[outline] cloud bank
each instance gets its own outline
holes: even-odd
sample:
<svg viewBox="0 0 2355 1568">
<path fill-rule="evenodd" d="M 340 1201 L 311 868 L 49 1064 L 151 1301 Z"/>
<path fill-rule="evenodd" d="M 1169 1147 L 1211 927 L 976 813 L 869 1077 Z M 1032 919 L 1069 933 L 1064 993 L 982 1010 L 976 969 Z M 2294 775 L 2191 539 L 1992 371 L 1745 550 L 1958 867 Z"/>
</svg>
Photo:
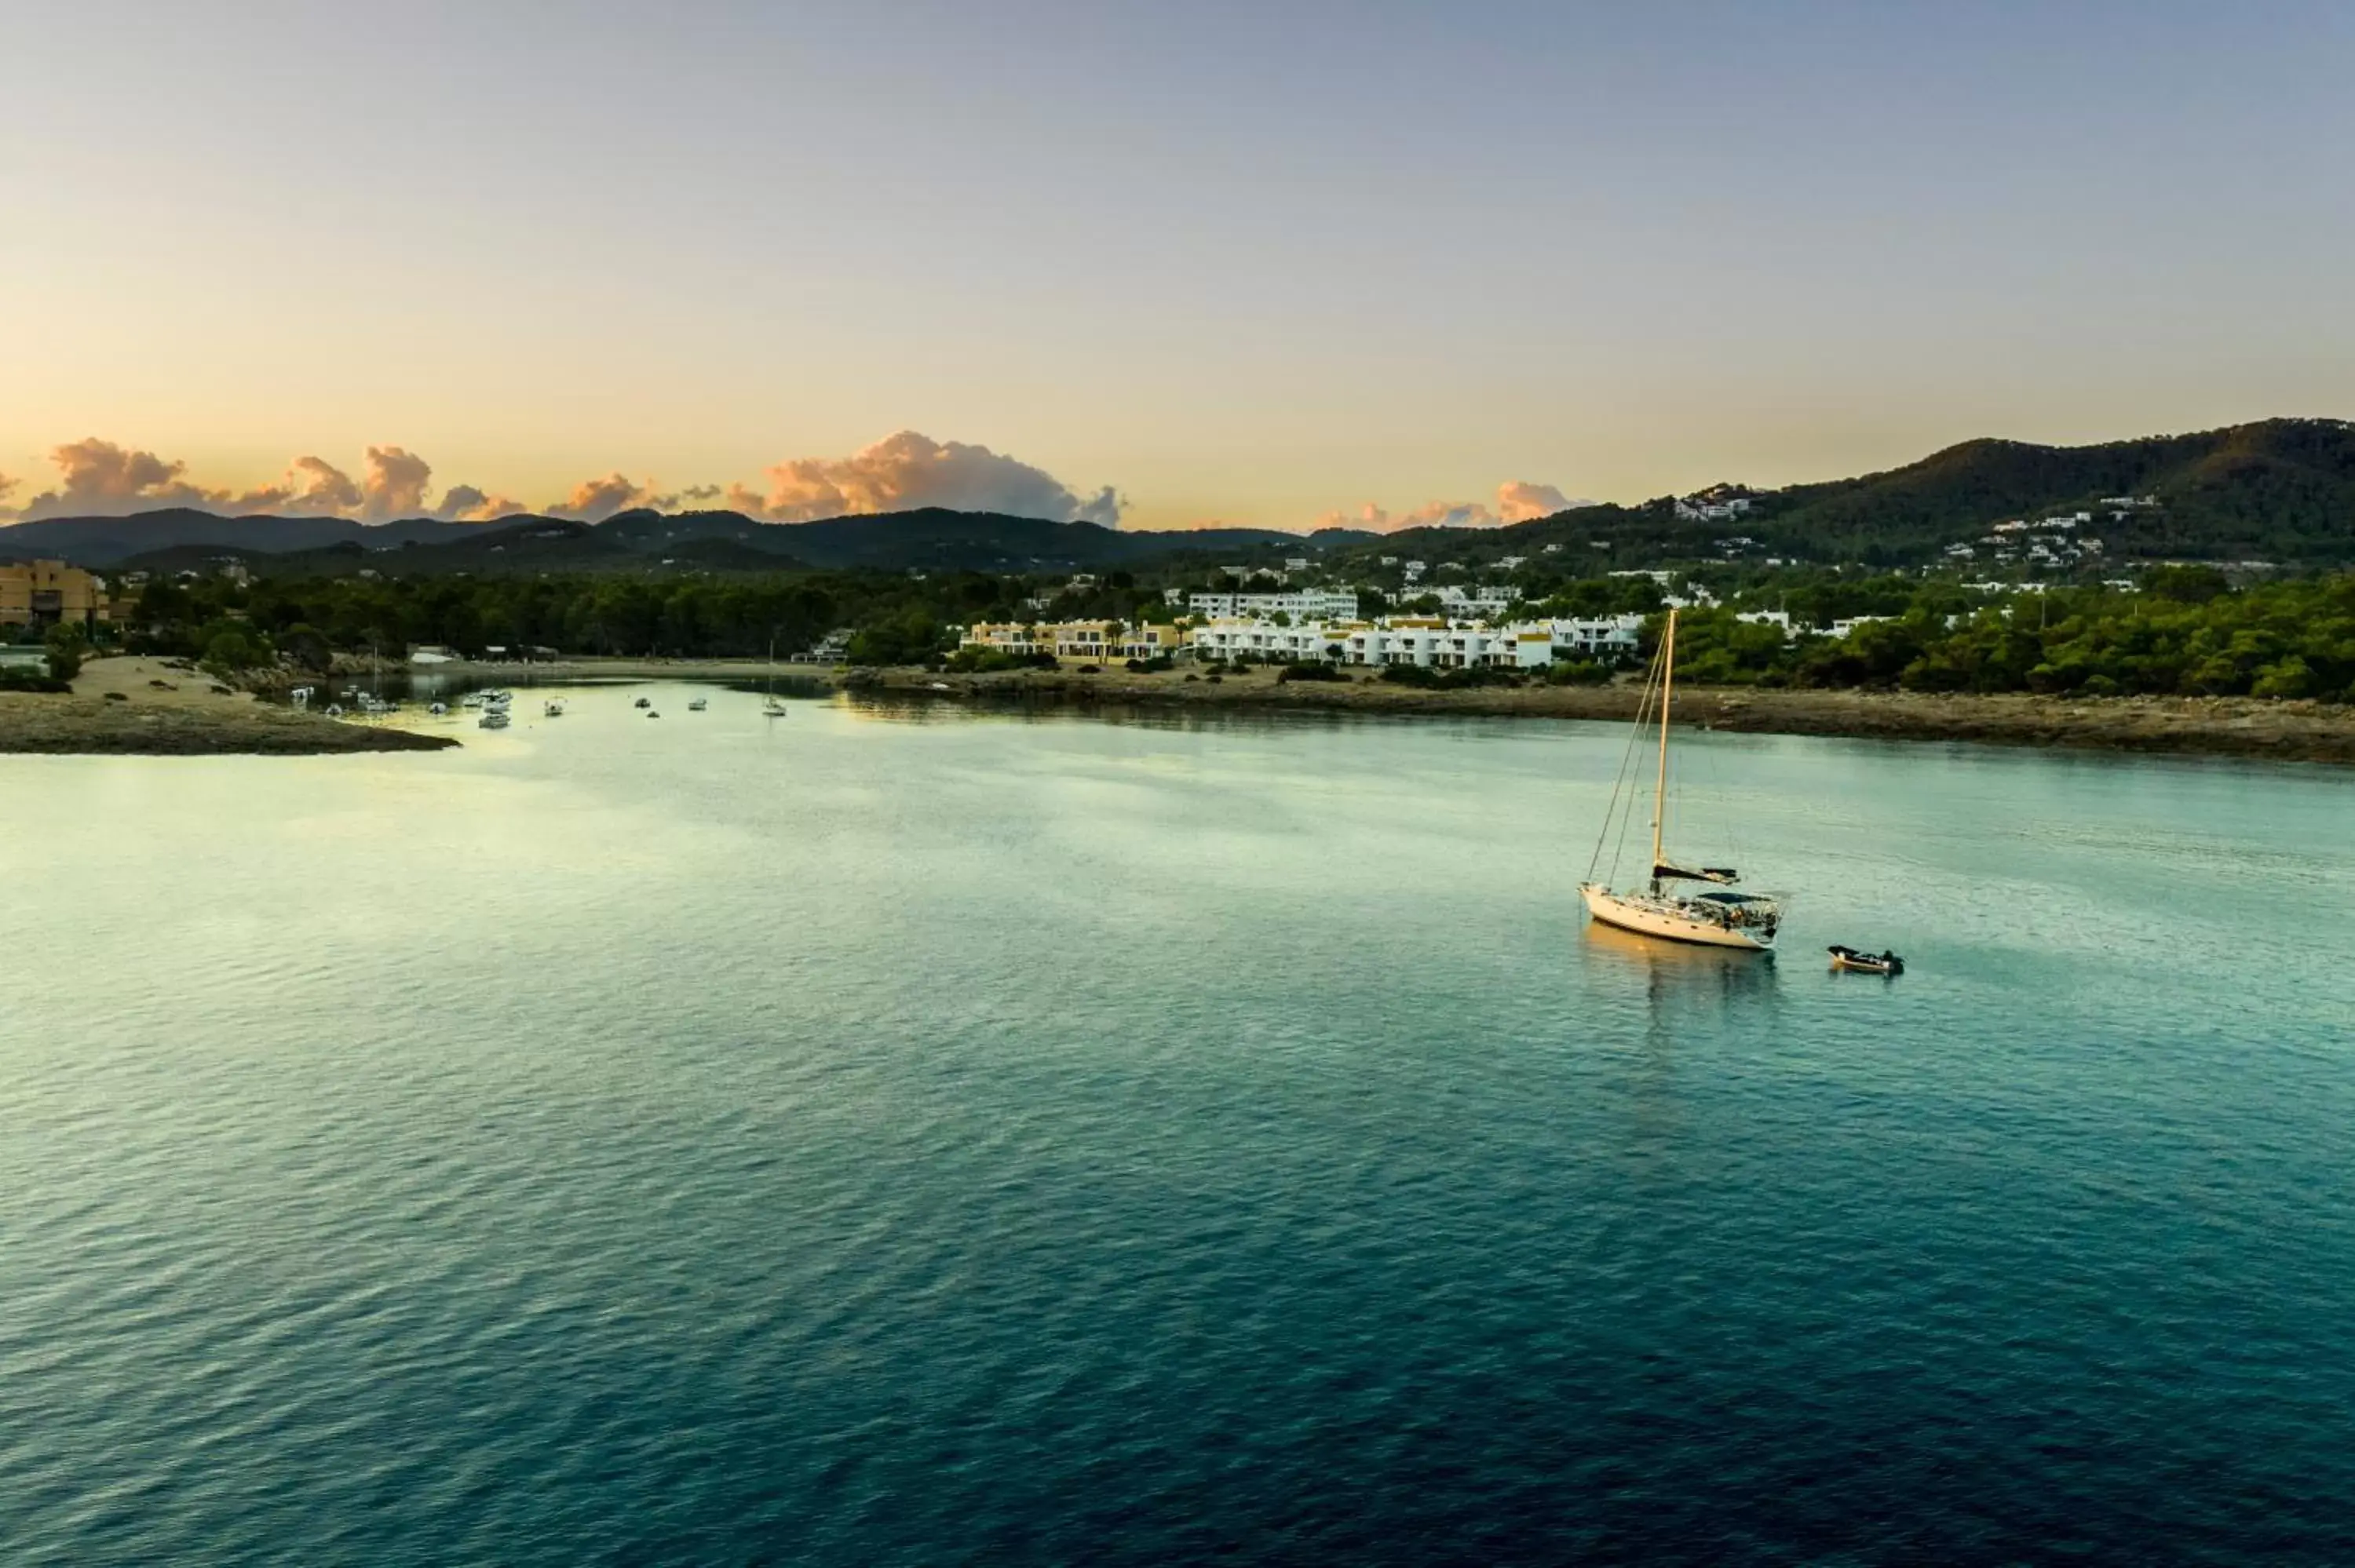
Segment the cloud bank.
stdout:
<svg viewBox="0 0 2355 1568">
<path fill-rule="evenodd" d="M 1563 510 L 1593 504 L 1590 501 L 1570 499 L 1556 486 L 1523 481 L 1509 481 L 1499 483 L 1493 509 L 1487 502 L 1433 500 L 1410 511 L 1394 514 L 1369 501 L 1354 512 L 1332 511 L 1320 515 L 1315 525 L 1316 529 L 1350 528 L 1382 534 L 1428 526 L 1463 528 L 1494 527 L 1544 517 Z"/>
<path fill-rule="evenodd" d="M 430 503 L 432 467 L 424 459 L 399 446 L 368 446 L 357 479 L 321 456 L 304 455 L 292 460 L 278 482 L 243 490 L 210 487 L 187 480 L 186 462 L 94 437 L 52 448 L 48 459 L 59 478 L 16 512 L 0 506 L 0 515 L 32 520 L 53 516 L 122 515 L 165 507 L 186 506 L 229 514 L 341 516 L 373 523 L 418 516 L 481 521 L 529 510 L 523 503 L 464 484 L 451 487 L 439 503 Z M 0 503 L 24 482 L 0 475 Z"/>
<path fill-rule="evenodd" d="M 667 511 L 723 503 L 758 519 L 787 523 L 932 506 L 1117 525 L 1125 503 L 1113 486 L 1078 493 L 1045 471 L 980 445 L 941 441 L 904 429 L 845 458 L 794 458 L 767 469 L 765 489 L 703 482 L 667 492 L 618 471 L 583 480 L 564 497 L 539 509 L 544 514 L 594 522 L 634 507 Z M 411 516 L 483 522 L 532 511 L 524 503 L 469 483 L 453 484 L 432 501 L 432 467 L 424 458 L 398 445 L 368 446 L 357 477 L 316 454 L 296 457 L 275 482 L 244 490 L 208 487 L 188 480 L 185 462 L 93 437 L 53 448 L 48 457 L 59 479 L 16 512 L 0 505 L 0 518 L 123 514 L 165 507 L 186 506 L 226 513 L 337 516 L 375 524 Z M 0 475 L 0 503 L 23 482 Z"/>
<path fill-rule="evenodd" d="M 730 507 L 776 522 L 805 522 L 837 516 L 935 507 L 1117 525 L 1124 502 L 1110 485 L 1083 497 L 1042 470 L 980 445 L 938 441 L 913 430 L 900 430 L 845 459 L 806 458 L 785 461 L 768 469 L 765 493 L 735 484 L 726 493 Z"/>
</svg>

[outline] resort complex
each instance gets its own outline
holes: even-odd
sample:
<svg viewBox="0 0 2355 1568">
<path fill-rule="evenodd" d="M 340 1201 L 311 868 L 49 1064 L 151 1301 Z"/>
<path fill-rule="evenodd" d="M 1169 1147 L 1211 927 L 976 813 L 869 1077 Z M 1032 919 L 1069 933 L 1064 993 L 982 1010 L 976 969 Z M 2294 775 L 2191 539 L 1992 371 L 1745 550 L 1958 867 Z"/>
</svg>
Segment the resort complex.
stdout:
<svg viewBox="0 0 2355 1568">
<path fill-rule="evenodd" d="M 1631 614 L 1606 618 L 1533 620 L 1504 622 L 1423 614 L 1340 620 L 1295 620 L 1280 611 L 1272 614 L 1209 617 L 1181 626 L 1112 620 L 976 624 L 963 630 L 959 646 L 1024 657 L 1045 655 L 1094 661 L 1145 661 L 1189 657 L 1199 661 L 1441 668 L 1542 669 L 1561 659 L 1617 660 L 1636 655 L 1644 617 Z"/>
</svg>

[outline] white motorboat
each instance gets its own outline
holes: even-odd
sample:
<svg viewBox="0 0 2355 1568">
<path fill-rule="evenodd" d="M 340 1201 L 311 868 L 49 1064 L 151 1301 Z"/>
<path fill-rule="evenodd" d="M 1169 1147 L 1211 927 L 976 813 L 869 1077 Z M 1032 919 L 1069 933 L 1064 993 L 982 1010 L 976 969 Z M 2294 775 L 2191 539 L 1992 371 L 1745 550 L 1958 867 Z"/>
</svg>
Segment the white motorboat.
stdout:
<svg viewBox="0 0 2355 1568">
<path fill-rule="evenodd" d="M 566 710 L 564 699 L 548 699 L 543 705 L 544 716 L 550 718 L 563 716 Z"/>
<path fill-rule="evenodd" d="M 509 726 L 511 719 L 507 712 L 498 708 L 490 708 L 484 712 L 477 721 L 479 727 L 486 729 L 502 729 Z"/>
<path fill-rule="evenodd" d="M 699 696 L 690 700 L 687 706 L 689 712 L 699 712 L 706 711 L 708 707 L 708 699 Z"/>
<path fill-rule="evenodd" d="M 448 709 L 446 705 L 437 701 L 429 705 L 428 712 L 431 716 L 439 717 L 446 715 Z"/>
<path fill-rule="evenodd" d="M 1677 612 L 1672 609 L 1650 673 L 1632 737 L 1581 895 L 1589 915 L 1597 921 L 1642 936 L 1672 941 L 1750 951 L 1772 951 L 1784 910 L 1778 896 L 1733 891 L 1740 875 L 1733 866 L 1686 866 L 1665 853 L 1663 837 L 1669 800 L 1669 721 L 1672 699 Z M 1625 891 L 1614 890 L 1602 870 L 1605 849 L 1612 848 L 1614 821 L 1620 839 L 1611 859 L 1615 873 L 1635 813 L 1639 789 L 1631 764 L 1656 707 L 1658 725 L 1657 764 L 1651 798 L 1649 875 Z M 1709 884 L 1711 891 L 1686 893 L 1679 884 Z"/>
</svg>

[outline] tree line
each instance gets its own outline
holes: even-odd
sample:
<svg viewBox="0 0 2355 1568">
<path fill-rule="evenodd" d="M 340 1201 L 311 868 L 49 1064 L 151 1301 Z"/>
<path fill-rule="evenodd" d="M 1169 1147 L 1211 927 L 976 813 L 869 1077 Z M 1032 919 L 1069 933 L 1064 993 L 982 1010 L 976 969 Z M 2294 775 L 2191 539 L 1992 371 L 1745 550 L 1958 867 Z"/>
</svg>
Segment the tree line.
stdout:
<svg viewBox="0 0 2355 1568">
<path fill-rule="evenodd" d="M 700 578 L 617 577 L 229 579 L 154 580 L 141 591 L 129 624 L 116 632 L 139 650 L 195 657 L 229 671 L 284 659 L 319 668 L 339 652 L 401 659 L 415 646 L 436 643 L 478 658 L 489 650 L 683 658 L 790 656 L 846 630 L 854 664 L 921 664 L 943 660 L 955 648 L 956 628 L 981 621 L 1168 618 L 1174 608 L 1123 573 L 1084 584 L 977 573 L 825 572 Z M 1698 683 L 2107 694 L 2255 695 L 2355 701 L 2355 572 L 2235 586 L 2211 567 L 2162 567 L 2145 573 L 2138 592 L 2106 587 L 2054 588 L 2041 594 L 1990 594 L 1941 579 L 1822 573 L 1730 585 L 1723 606 L 1684 611 L 1679 622 L 1679 673 Z M 1529 591 L 1518 613 L 1560 616 L 1646 612 L 1646 654 L 1665 624 L 1658 585 L 1645 577 L 1548 581 Z M 1783 609 L 1800 632 L 1737 619 L 1740 611 Z M 1817 630 L 1833 619 L 1881 616 L 1836 641 Z"/>
<path fill-rule="evenodd" d="M 1859 626 L 1845 638 L 1788 637 L 1776 624 L 1740 621 L 1738 605 L 1686 612 L 1678 618 L 1678 666 L 1682 675 L 1700 683 L 1817 687 L 1899 687 L 1914 691 L 2079 694 L 2244 695 L 2355 701 L 2355 573 L 2264 583 L 2236 589 L 2213 568 L 2170 566 L 2145 574 L 2139 592 L 2104 588 L 2071 588 L 1977 600 L 1953 585 L 1919 585 L 1904 600 L 1878 611 L 1891 618 Z M 1647 623 L 1646 651 L 1656 643 L 1665 617 Z"/>
</svg>

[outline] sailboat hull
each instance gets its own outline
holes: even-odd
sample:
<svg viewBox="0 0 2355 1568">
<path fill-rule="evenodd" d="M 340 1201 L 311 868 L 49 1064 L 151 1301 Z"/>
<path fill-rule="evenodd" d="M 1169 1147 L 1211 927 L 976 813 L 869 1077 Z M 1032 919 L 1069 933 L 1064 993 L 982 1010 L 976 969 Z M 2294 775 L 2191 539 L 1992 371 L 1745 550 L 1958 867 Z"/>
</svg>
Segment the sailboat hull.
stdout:
<svg viewBox="0 0 2355 1568">
<path fill-rule="evenodd" d="M 1580 890 L 1589 915 L 1598 921 L 1629 932 L 1663 940 L 1749 951 L 1772 951 L 1772 941 L 1752 933 L 1687 916 L 1650 901 L 1626 898 L 1598 885 L 1587 885 Z"/>
</svg>

